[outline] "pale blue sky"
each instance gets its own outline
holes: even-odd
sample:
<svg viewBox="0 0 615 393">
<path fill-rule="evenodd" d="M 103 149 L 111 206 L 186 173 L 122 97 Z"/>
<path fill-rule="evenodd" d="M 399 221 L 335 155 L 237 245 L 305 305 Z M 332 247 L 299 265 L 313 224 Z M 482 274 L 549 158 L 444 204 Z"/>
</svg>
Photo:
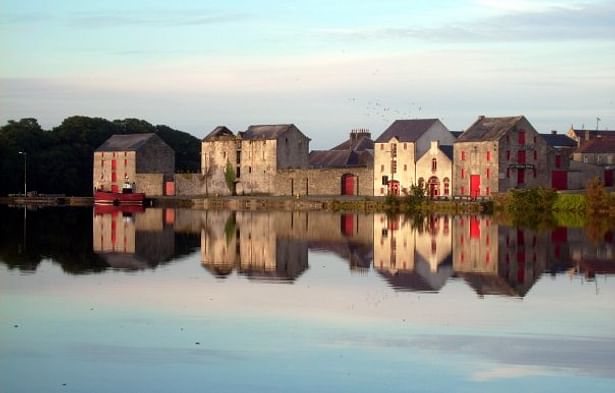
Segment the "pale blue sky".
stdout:
<svg viewBox="0 0 615 393">
<path fill-rule="evenodd" d="M 69 115 L 80 114 L 110 118 L 138 117 L 203 136 L 220 123 L 239 131 L 250 124 L 295 122 L 312 140 L 312 148 L 327 148 L 344 139 L 350 128 L 369 128 L 377 136 L 396 118 L 439 117 L 452 131 L 468 127 L 480 113 L 490 116 L 525 114 L 539 131 L 566 131 L 570 124 L 595 128 L 597 116 L 601 118 L 600 127 L 615 128 L 615 3 L 604 1 L 528 1 L 514 0 L 420 1 L 316 1 L 288 2 L 266 1 L 107 1 L 103 2 L 0 0 L 0 121 L 36 116 L 44 127 L 52 127 Z"/>
</svg>

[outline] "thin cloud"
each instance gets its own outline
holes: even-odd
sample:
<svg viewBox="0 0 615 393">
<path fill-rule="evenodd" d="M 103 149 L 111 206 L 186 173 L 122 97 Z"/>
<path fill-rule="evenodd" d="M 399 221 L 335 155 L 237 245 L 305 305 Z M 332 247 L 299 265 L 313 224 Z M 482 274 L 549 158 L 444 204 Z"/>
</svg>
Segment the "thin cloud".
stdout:
<svg viewBox="0 0 615 393">
<path fill-rule="evenodd" d="M 132 26 L 159 27 L 196 26 L 218 24 L 239 21 L 247 18 L 247 15 L 238 13 L 229 14 L 219 13 L 208 11 L 194 10 L 196 11 L 185 11 L 143 12 L 107 12 L 83 13 L 73 14 L 69 19 L 69 23 L 72 27 L 83 28 L 108 28 Z"/>
<path fill-rule="evenodd" d="M 342 39 L 412 39 L 436 42 L 460 43 L 465 42 L 503 42 L 554 41 L 592 40 L 611 41 L 615 40 L 615 4 L 605 3 L 560 7 L 547 7 L 540 9 L 525 10 L 521 8 L 515 12 L 481 19 L 468 23 L 456 24 L 432 28 L 422 27 L 399 27 L 372 29 L 326 29 L 320 31 L 325 35 Z"/>
</svg>

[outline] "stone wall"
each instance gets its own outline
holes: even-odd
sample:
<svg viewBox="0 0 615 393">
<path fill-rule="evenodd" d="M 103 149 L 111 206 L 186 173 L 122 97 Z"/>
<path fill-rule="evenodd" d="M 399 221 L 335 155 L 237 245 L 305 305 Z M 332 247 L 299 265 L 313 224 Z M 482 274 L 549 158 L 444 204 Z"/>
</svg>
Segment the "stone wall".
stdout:
<svg viewBox="0 0 615 393">
<path fill-rule="evenodd" d="M 355 178 L 354 183 L 355 191 L 355 195 L 372 196 L 374 193 L 372 180 L 374 171 L 370 168 L 333 168 L 311 169 L 287 169 L 279 170 L 273 179 L 274 187 L 274 195 L 342 195 L 342 176 L 346 174 L 352 174 Z"/>
<path fill-rule="evenodd" d="M 141 192 L 145 193 L 146 197 L 157 196 L 164 195 L 164 174 L 160 173 L 153 173 L 149 174 L 141 173 L 137 173 L 136 176 L 136 192 Z"/>
<path fill-rule="evenodd" d="M 395 180 L 400 183 L 400 194 L 404 189 L 408 190 L 411 185 L 416 184 L 416 168 L 415 163 L 416 159 L 415 152 L 415 144 L 411 142 L 398 142 L 395 137 L 388 143 L 375 143 L 374 148 L 373 187 L 374 195 L 382 196 L 388 194 L 388 186 L 382 182 L 385 175 L 388 181 Z M 393 160 L 395 157 L 396 168 L 393 168 Z"/>
<path fill-rule="evenodd" d="M 202 164 L 203 186 L 207 179 L 207 190 L 210 195 L 228 195 L 232 194 L 226 184 L 224 172 L 228 161 L 236 170 L 237 154 L 236 139 L 232 138 L 210 141 L 206 141 L 202 143 Z"/>
</svg>

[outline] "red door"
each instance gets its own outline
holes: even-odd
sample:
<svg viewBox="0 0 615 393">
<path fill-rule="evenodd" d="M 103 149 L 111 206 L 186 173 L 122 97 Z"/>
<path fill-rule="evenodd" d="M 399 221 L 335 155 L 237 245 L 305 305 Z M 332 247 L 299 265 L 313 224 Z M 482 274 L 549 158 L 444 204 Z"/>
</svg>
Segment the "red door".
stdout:
<svg viewBox="0 0 615 393">
<path fill-rule="evenodd" d="M 517 171 L 517 185 L 524 184 L 525 181 L 524 180 L 525 169 L 521 168 L 518 168 Z"/>
<path fill-rule="evenodd" d="M 392 195 L 399 195 L 399 182 L 394 180 L 391 181 L 390 180 L 388 185 L 389 189 L 389 194 Z"/>
<path fill-rule="evenodd" d="M 566 190 L 567 188 L 567 172 L 565 171 L 554 171 L 556 170 L 552 171 L 552 188 L 558 190 Z"/>
<path fill-rule="evenodd" d="M 349 174 L 347 174 L 342 176 L 342 195 L 354 195 L 354 176 Z"/>
<path fill-rule="evenodd" d="M 475 198 L 479 196 L 480 194 L 480 175 L 471 175 L 470 180 L 470 196 Z"/>
<path fill-rule="evenodd" d="M 116 184 L 112 184 L 111 187 L 111 191 L 114 193 L 118 193 L 119 191 L 118 185 Z"/>
<path fill-rule="evenodd" d="M 606 187 L 610 187 L 613 186 L 614 183 L 613 178 L 613 169 L 609 169 L 604 171 L 604 184 Z"/>
</svg>

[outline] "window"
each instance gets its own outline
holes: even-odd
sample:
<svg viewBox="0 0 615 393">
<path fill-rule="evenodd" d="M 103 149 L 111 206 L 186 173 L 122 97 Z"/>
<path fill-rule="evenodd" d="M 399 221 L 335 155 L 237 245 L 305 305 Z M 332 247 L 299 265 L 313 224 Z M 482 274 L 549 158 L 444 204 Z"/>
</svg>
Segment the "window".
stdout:
<svg viewBox="0 0 615 393">
<path fill-rule="evenodd" d="M 396 144 L 391 144 L 391 155 L 392 157 L 396 157 L 397 155 L 397 148 Z"/>
<path fill-rule="evenodd" d="M 387 185 L 388 183 L 388 176 L 382 176 L 382 185 Z"/>
<path fill-rule="evenodd" d="M 397 166 L 397 162 L 394 160 L 392 160 L 391 163 L 391 173 L 396 173 Z"/>
<path fill-rule="evenodd" d="M 384 150 L 384 144 L 380 144 L 380 149 L 383 150 Z"/>
<path fill-rule="evenodd" d="M 450 182 L 449 178 L 445 178 L 443 179 L 444 191 L 444 195 L 449 195 L 450 183 Z M 448 222 L 447 219 L 445 219 L 445 226 Z"/>
<path fill-rule="evenodd" d="M 537 152 L 535 149 L 533 153 L 534 159 L 534 161 L 537 161 Z"/>
<path fill-rule="evenodd" d="M 236 168 L 236 178 L 240 178 L 241 173 L 240 168 L 238 165 Z"/>
<path fill-rule="evenodd" d="M 461 160 L 465 160 L 466 154 L 465 156 L 465 151 L 461 151 Z"/>
<path fill-rule="evenodd" d="M 424 186 L 424 178 L 421 177 L 420 179 L 419 177 L 418 186 L 421 188 L 425 187 Z"/>
<path fill-rule="evenodd" d="M 486 168 L 486 178 L 489 179 L 490 179 L 490 168 Z"/>
<path fill-rule="evenodd" d="M 117 181 L 117 177 L 116 172 L 112 172 L 112 174 L 111 178 L 112 182 L 116 182 Z"/>
<path fill-rule="evenodd" d="M 384 172 L 384 164 L 381 164 L 381 172 Z"/>
<path fill-rule="evenodd" d="M 507 168 L 506 173 L 506 177 L 509 178 L 510 178 L 510 168 Z"/>
<path fill-rule="evenodd" d="M 489 161 L 491 160 L 491 153 L 492 152 L 488 151 L 486 153 L 486 160 Z"/>
<path fill-rule="evenodd" d="M 403 146 L 404 150 L 407 150 L 407 143 L 404 143 Z"/>
<path fill-rule="evenodd" d="M 460 190 L 461 195 L 464 195 L 465 193 L 465 188 L 466 187 L 462 186 L 461 185 Z"/>
<path fill-rule="evenodd" d="M 537 141 L 537 137 L 535 136 L 534 135 L 533 140 L 533 141 L 535 145 Z"/>
<path fill-rule="evenodd" d="M 506 160 L 510 160 L 510 150 L 507 150 L 506 153 Z"/>
<path fill-rule="evenodd" d="M 438 159 L 434 158 L 432 160 L 432 172 L 436 172 L 437 170 L 437 160 Z"/>
<path fill-rule="evenodd" d="M 406 171 L 407 171 L 407 164 L 404 164 L 403 170 Z"/>
<path fill-rule="evenodd" d="M 112 163 L 111 167 L 114 172 L 117 168 L 117 161 L 114 159 L 113 161 L 112 159 Z"/>
<path fill-rule="evenodd" d="M 518 134 L 518 142 L 520 145 L 524 145 L 525 143 L 525 132 L 524 130 L 520 130 Z"/>
<path fill-rule="evenodd" d="M 561 157 L 559 154 L 555 156 L 555 166 L 556 168 L 560 168 L 561 166 Z"/>
<path fill-rule="evenodd" d="M 461 173 L 460 173 L 462 180 L 465 176 L 465 172 L 464 168 L 461 168 Z"/>
<path fill-rule="evenodd" d="M 486 195 L 490 195 L 490 187 L 487 186 L 486 189 Z"/>
<path fill-rule="evenodd" d="M 526 154 L 525 150 L 519 150 L 517 154 L 517 162 L 520 164 L 525 164 L 526 162 Z"/>
</svg>

